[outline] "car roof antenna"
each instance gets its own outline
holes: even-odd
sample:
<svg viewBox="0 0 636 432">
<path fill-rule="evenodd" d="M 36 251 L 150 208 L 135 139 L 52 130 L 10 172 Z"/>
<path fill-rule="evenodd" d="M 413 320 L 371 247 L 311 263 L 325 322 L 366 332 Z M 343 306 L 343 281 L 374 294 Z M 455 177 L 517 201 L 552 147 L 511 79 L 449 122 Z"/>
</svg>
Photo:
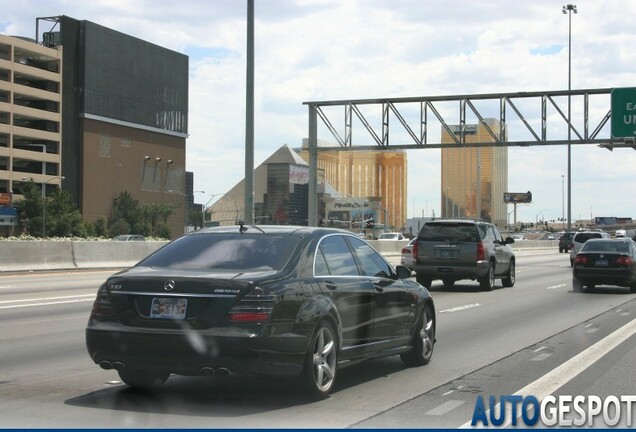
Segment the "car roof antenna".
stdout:
<svg viewBox="0 0 636 432">
<path fill-rule="evenodd" d="M 238 222 L 240 227 L 238 231 L 242 233 L 245 232 L 249 229 L 248 228 L 244 226 L 244 220 L 243 222 L 242 220 Z"/>
</svg>

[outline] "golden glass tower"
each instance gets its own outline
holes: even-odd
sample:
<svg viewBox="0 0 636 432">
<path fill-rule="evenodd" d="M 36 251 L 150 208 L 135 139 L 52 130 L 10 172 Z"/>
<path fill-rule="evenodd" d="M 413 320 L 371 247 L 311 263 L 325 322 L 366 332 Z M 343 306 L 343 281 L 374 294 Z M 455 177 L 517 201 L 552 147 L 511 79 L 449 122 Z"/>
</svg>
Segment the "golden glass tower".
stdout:
<svg viewBox="0 0 636 432">
<path fill-rule="evenodd" d="M 441 141 L 443 145 L 441 153 L 441 201 L 442 217 L 449 218 L 466 218 L 473 219 L 480 218 L 494 223 L 499 226 L 506 226 L 506 206 L 503 201 L 503 196 L 508 187 L 508 148 L 504 146 L 461 147 L 451 148 L 457 145 L 446 129 L 442 127 L 442 134 Z M 495 142 L 486 128 L 481 124 L 470 124 L 465 126 L 465 139 L 467 143 L 476 142 Z M 484 121 L 496 135 L 500 135 L 500 123 L 494 119 L 484 119 Z M 458 136 L 460 132 L 459 125 L 449 125 L 450 129 Z"/>
</svg>

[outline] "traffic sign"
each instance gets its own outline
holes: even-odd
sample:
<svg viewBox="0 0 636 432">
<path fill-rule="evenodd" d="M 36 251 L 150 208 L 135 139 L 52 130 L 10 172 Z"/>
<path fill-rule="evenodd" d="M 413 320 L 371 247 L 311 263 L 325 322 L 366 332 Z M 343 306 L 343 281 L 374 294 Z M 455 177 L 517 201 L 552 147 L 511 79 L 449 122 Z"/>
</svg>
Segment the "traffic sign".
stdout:
<svg viewBox="0 0 636 432">
<path fill-rule="evenodd" d="M 611 138 L 636 138 L 636 88 L 615 88 L 611 90 Z"/>
</svg>

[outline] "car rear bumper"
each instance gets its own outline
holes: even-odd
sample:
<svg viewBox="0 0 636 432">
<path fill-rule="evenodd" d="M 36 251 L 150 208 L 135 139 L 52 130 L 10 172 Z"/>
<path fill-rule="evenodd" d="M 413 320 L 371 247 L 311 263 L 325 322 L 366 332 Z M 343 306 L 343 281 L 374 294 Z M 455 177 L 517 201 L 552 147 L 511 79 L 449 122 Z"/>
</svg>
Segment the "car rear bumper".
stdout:
<svg viewBox="0 0 636 432">
<path fill-rule="evenodd" d="M 599 270 L 576 269 L 573 272 L 573 279 L 584 285 L 588 284 L 601 285 L 613 285 L 626 287 L 631 285 L 636 284 L 636 277 L 627 270 L 622 269 L 618 270 L 614 269 L 603 269 L 601 273 Z"/>
<path fill-rule="evenodd" d="M 289 334 L 282 336 L 258 337 L 223 337 L 206 335 L 195 330 L 179 333 L 136 331 L 117 331 L 86 328 L 86 345 L 90 356 L 96 364 L 106 362 L 112 364 L 118 362 L 128 367 L 156 368 L 183 375 L 210 375 L 209 371 L 224 370 L 224 374 L 242 376 L 264 375 L 293 377 L 299 375 L 302 369 L 309 340 L 303 335 Z"/>
<path fill-rule="evenodd" d="M 414 270 L 418 275 L 425 278 L 436 279 L 450 278 L 457 279 L 475 279 L 486 276 L 489 270 L 489 261 L 477 261 L 474 265 L 468 266 L 464 266 L 448 265 L 448 263 L 437 263 L 434 265 L 415 265 Z"/>
</svg>

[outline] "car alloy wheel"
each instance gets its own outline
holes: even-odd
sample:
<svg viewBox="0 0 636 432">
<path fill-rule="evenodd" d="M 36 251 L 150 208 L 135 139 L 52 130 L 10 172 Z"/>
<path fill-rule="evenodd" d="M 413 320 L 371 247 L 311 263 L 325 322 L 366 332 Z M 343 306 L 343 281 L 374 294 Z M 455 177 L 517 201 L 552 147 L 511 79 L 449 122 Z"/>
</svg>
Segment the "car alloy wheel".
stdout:
<svg viewBox="0 0 636 432">
<path fill-rule="evenodd" d="M 334 331 L 331 324 L 326 321 L 321 321 L 318 326 L 312 338 L 304 371 L 304 377 L 305 385 L 311 395 L 320 398 L 326 397 L 332 389 L 336 378 L 337 360 L 337 342 Z"/>
<path fill-rule="evenodd" d="M 400 355 L 403 362 L 408 366 L 419 366 L 427 364 L 430 362 L 433 352 L 435 340 L 435 322 L 434 313 L 431 304 L 427 303 L 424 307 L 421 316 L 417 329 L 414 335 L 411 350 Z"/>
</svg>

